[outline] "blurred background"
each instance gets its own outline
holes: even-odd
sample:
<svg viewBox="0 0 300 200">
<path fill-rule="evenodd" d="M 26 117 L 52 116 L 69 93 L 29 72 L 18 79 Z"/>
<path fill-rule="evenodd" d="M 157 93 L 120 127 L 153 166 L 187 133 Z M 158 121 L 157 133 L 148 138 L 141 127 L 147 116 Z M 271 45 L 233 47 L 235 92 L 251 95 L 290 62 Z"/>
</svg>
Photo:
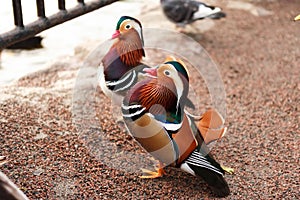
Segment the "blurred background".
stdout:
<svg viewBox="0 0 300 200">
<path fill-rule="evenodd" d="M 73 55 L 75 47 L 89 41 L 102 41 L 111 37 L 111 35 L 115 27 L 116 22 L 121 15 L 128 15 L 129 12 L 132 16 L 138 15 L 144 2 L 139 0 L 129 0 L 125 1 L 121 1 L 84 15 L 42 32 L 39 35 L 43 37 L 42 44 L 44 48 L 29 50 L 5 50 L 2 52 L 0 68 L 0 85 L 7 84 L 27 74 L 44 68 L 48 66 L 47 63 L 56 61 L 60 57 L 70 56 Z M 12 1 L 2 1 L 0 8 L 0 33 L 3 33 L 14 28 L 12 4 Z M 27 0 L 22 2 L 23 16 L 24 24 L 27 24 L 37 19 L 36 14 L 36 0 Z M 57 1 L 45 1 L 45 6 L 46 16 L 49 16 L 57 12 Z M 78 1 L 66 0 L 66 9 L 74 7 Z"/>
<path fill-rule="evenodd" d="M 125 173 L 116 168 L 102 164 L 110 157 L 94 157 L 79 137 L 72 116 L 74 86 L 85 56 L 104 41 L 110 38 L 121 15 L 130 15 L 140 20 L 145 27 L 149 27 L 175 30 L 175 25 L 164 17 L 158 0 L 124 0 L 110 5 L 45 31 L 40 34 L 44 48 L 32 50 L 3 50 L 1 58 L 0 73 L 0 165 L 2 156 L 6 156 L 8 161 L 1 169 L 28 197 L 35 199 L 202 199 L 212 199 L 212 194 L 204 182 L 173 169 L 167 168 L 167 174 L 164 178 L 146 181 L 138 178 L 137 174 Z M 294 19 L 300 12 L 300 0 L 204 0 L 209 4 L 221 7 L 226 14 L 226 18 L 218 20 L 207 19 L 198 21 L 186 27 L 186 33 L 202 45 L 209 54 L 209 56 L 217 65 L 225 87 L 227 112 L 226 123 L 228 130 L 225 137 L 216 145 L 212 152 L 221 163 L 235 169 L 235 174 L 225 176 L 232 192 L 228 199 L 300 199 L 299 167 L 300 121 L 300 67 L 300 21 L 295 23 Z M 98 114 L 94 119 L 104 123 L 99 123 L 111 142 L 117 145 L 118 149 L 135 152 L 137 146 L 134 140 L 127 137 L 127 132 L 112 119 L 111 103 L 100 90 L 91 100 L 96 104 L 89 104 Z M 11 0 L 1 1 L 0 10 L 0 33 L 13 29 L 13 18 Z M 22 0 L 24 24 L 36 19 L 36 11 L 35 0 Z M 200 84 L 194 72 L 190 75 L 201 85 L 195 87 L 201 94 L 201 102 L 210 103 L 205 84 Z M 57 1 L 45 0 L 46 16 L 57 11 Z M 76 0 L 66 0 L 67 9 L 76 5 Z M 189 52 L 190 46 L 174 41 L 181 48 Z M 87 66 L 86 77 L 93 79 Z M 92 97 L 83 91 L 79 92 L 85 97 Z M 91 137 L 91 145 L 99 141 Z M 125 153 L 117 155 L 128 159 Z M 39 72 L 24 76 L 34 71 Z M 206 104 L 200 104 L 206 109 Z"/>
</svg>

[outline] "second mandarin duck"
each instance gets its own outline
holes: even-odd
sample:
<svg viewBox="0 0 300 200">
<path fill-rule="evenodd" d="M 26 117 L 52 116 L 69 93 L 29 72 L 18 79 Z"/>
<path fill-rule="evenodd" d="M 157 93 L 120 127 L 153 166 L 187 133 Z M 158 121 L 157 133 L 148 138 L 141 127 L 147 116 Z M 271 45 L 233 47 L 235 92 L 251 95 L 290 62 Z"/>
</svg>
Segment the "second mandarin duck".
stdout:
<svg viewBox="0 0 300 200">
<path fill-rule="evenodd" d="M 187 71 L 183 65 L 176 61 L 170 61 L 153 68 L 144 69 L 149 78 L 141 81 L 131 88 L 125 97 L 122 106 L 122 112 L 125 123 L 129 131 L 141 146 L 155 158 L 160 161 L 160 167 L 157 172 L 149 172 L 149 178 L 153 178 L 161 176 L 164 172 L 161 166 L 168 165 L 178 167 L 187 172 L 193 175 L 202 177 L 208 184 L 215 194 L 223 197 L 229 195 L 230 191 L 228 185 L 223 176 L 225 172 L 219 163 L 214 160 L 199 131 L 196 124 L 183 112 L 189 89 L 189 79 Z M 192 130 L 196 129 L 196 133 Z"/>
<path fill-rule="evenodd" d="M 146 65 L 142 64 L 142 59 L 145 55 L 144 46 L 142 27 L 141 23 L 136 19 L 132 17 L 128 16 L 122 16 L 117 23 L 116 30 L 112 37 L 115 40 L 112 46 L 102 60 L 100 67 L 99 74 L 100 82 L 100 86 L 105 95 L 109 97 L 118 105 L 120 105 L 123 97 L 127 90 L 137 82 L 139 74 Z"/>
</svg>

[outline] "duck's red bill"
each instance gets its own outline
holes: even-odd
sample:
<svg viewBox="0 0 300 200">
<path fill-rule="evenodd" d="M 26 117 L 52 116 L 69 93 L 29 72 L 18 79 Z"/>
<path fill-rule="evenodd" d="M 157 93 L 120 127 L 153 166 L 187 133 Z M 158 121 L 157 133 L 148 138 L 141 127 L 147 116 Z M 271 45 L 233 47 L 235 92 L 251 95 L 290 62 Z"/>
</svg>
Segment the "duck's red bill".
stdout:
<svg viewBox="0 0 300 200">
<path fill-rule="evenodd" d="M 118 31 L 117 29 L 113 35 L 112 34 L 112 39 L 116 39 L 115 38 L 119 37 L 120 33 L 119 29 Z"/>
<path fill-rule="evenodd" d="M 157 68 L 144 68 L 143 71 L 147 73 L 145 74 L 149 74 L 148 75 L 156 77 L 157 75 Z"/>
</svg>

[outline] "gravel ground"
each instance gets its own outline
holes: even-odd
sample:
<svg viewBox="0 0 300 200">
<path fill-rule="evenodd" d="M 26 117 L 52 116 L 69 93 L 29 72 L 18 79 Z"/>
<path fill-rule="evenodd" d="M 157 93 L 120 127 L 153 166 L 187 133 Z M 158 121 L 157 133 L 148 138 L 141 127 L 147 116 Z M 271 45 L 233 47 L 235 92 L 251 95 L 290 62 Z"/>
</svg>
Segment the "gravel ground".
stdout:
<svg viewBox="0 0 300 200">
<path fill-rule="evenodd" d="M 87 112 L 88 119 L 80 118 L 84 123 L 78 127 L 78 120 L 74 125 L 74 101 L 72 105 L 73 90 L 78 71 L 83 62 L 80 55 L 74 58 L 66 58 L 52 65 L 49 69 L 32 74 L 21 79 L 12 85 L 1 88 L 0 109 L 0 154 L 8 157 L 8 162 L 0 168 L 30 199 L 211 199 L 215 198 L 205 183 L 201 180 L 175 169 L 166 167 L 167 175 L 159 179 L 147 180 L 138 178 L 140 166 L 148 166 L 152 163 L 129 136 L 125 133 L 123 125 L 112 120 L 111 114 L 114 109 L 97 87 L 95 99 L 87 106 L 97 113 L 92 117 Z M 299 66 L 300 54 L 300 24 L 292 21 L 293 17 L 300 12 L 300 4 L 296 0 L 282 1 L 254 4 L 275 12 L 272 16 L 258 17 L 241 10 L 224 9 L 228 15 L 226 20 L 216 21 L 217 27 L 194 37 L 204 46 L 218 66 L 225 85 L 227 97 L 227 119 L 228 133 L 216 146 L 212 152 L 220 162 L 235 169 L 235 174 L 225 176 L 231 189 L 231 195 L 224 199 L 300 199 L 299 163 L 300 81 L 300 70 Z M 97 134 L 101 127 L 108 142 L 104 144 Z M 82 134 L 86 127 L 96 122 L 87 136 Z M 86 122 L 91 118 L 93 122 Z M 136 166 L 131 164 L 139 162 Z"/>
</svg>

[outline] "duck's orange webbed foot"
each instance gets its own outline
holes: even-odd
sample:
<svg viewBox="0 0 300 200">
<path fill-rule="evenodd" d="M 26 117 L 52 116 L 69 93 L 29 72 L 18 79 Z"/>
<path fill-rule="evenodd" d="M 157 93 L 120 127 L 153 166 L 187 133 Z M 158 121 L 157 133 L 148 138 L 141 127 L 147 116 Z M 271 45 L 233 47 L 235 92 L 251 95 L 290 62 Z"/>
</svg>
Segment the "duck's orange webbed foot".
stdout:
<svg viewBox="0 0 300 200">
<path fill-rule="evenodd" d="M 163 168 L 163 165 L 160 161 L 157 166 L 156 168 L 155 166 L 155 170 L 157 171 L 153 171 L 146 169 L 143 168 L 141 169 L 145 175 L 140 176 L 140 178 L 157 178 L 161 177 L 166 174 L 166 173 Z"/>
<path fill-rule="evenodd" d="M 234 169 L 232 168 L 221 165 L 221 167 L 223 170 L 229 174 L 233 174 L 234 173 Z"/>
</svg>

